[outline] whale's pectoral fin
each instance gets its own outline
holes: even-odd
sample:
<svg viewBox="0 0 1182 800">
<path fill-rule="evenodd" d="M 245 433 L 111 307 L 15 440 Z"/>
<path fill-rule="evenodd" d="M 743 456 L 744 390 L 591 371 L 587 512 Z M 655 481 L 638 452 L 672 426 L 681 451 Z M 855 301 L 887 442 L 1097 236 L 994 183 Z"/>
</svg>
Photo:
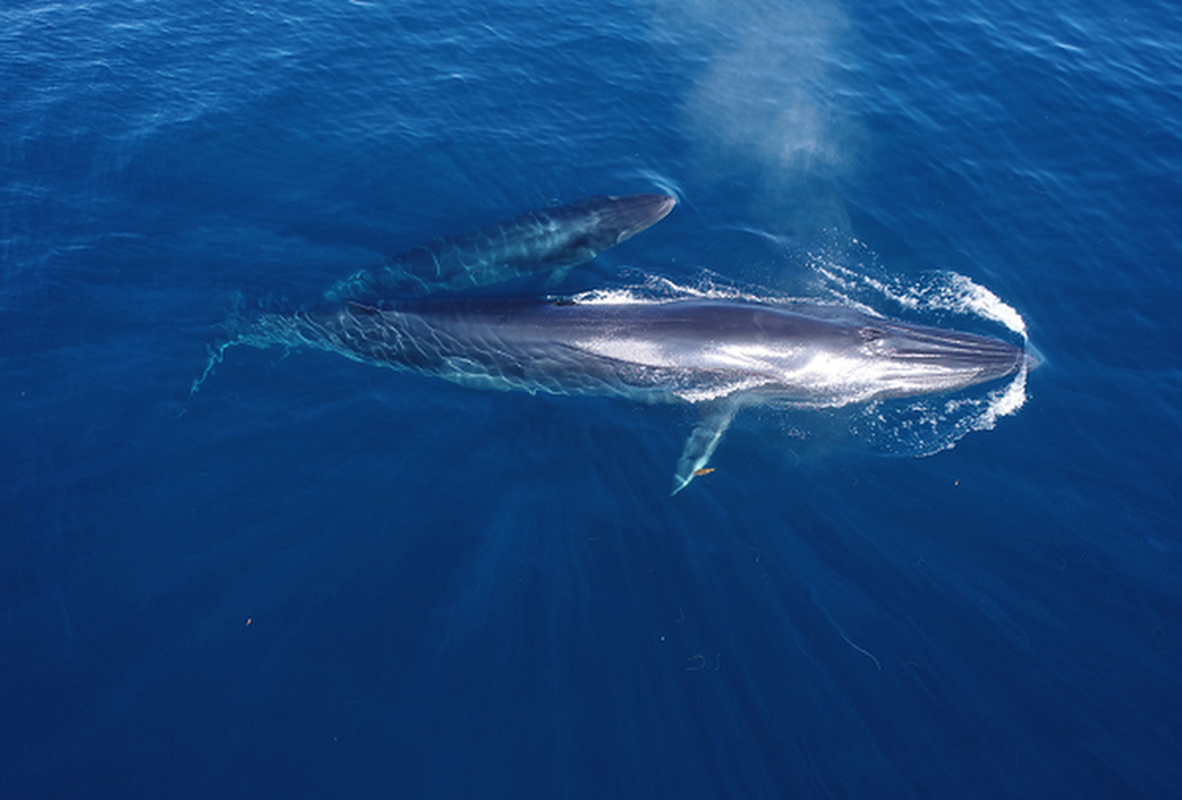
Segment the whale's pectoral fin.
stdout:
<svg viewBox="0 0 1182 800">
<path fill-rule="evenodd" d="M 675 495 L 687 486 L 697 475 L 702 474 L 708 461 L 734 417 L 738 407 L 735 401 L 724 401 L 705 406 L 700 420 L 687 440 L 676 468 L 672 494 Z"/>
<path fill-rule="evenodd" d="M 573 269 L 579 263 L 572 263 L 559 266 L 551 272 L 545 283 L 546 289 L 551 289 L 562 283 Z"/>
</svg>

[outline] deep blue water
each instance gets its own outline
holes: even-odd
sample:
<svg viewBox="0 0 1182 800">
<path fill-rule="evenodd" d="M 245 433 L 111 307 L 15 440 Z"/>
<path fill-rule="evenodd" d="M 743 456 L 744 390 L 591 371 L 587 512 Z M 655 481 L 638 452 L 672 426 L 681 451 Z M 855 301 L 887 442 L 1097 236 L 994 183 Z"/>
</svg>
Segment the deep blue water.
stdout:
<svg viewBox="0 0 1182 800">
<path fill-rule="evenodd" d="M 1182 347 L 1182 21 L 1172 3 L 850 2 L 359 3 L 10 2 L 0 21 L 0 797 L 1169 797 L 1182 782 Z M 320 353 L 234 348 L 194 395 L 188 391 L 236 298 L 304 303 L 350 272 L 421 241 L 590 194 L 673 191 L 681 204 L 664 222 L 573 274 L 563 292 L 661 276 L 684 285 L 732 282 L 798 296 L 839 294 L 921 322 L 991 324 L 937 291 L 956 275 L 986 289 L 1021 317 L 1044 363 L 1028 377 L 1025 406 L 926 458 L 901 456 L 916 421 L 867 411 L 746 413 L 718 447 L 713 472 L 671 499 L 669 481 L 693 412 L 608 399 L 482 392 Z"/>
</svg>

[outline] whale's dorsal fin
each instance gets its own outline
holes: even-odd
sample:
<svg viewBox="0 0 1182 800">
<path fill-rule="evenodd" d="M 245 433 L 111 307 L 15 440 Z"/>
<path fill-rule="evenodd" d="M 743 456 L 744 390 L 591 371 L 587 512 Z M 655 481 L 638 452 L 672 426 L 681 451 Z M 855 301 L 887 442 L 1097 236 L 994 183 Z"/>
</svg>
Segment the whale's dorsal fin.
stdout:
<svg viewBox="0 0 1182 800">
<path fill-rule="evenodd" d="M 675 495 L 687 486 L 697 475 L 704 474 L 705 466 L 734 417 L 738 409 L 738 403 L 733 399 L 725 399 L 703 406 L 701 418 L 687 440 L 675 471 L 672 495 Z"/>
</svg>

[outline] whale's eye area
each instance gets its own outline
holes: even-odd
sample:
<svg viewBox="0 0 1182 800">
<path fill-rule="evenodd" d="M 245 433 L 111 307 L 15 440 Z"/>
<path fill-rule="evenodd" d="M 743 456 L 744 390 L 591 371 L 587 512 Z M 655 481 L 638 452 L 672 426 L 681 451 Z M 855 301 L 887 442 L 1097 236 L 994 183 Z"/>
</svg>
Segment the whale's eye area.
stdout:
<svg viewBox="0 0 1182 800">
<path fill-rule="evenodd" d="M 879 329 L 870 327 L 864 327 L 859 330 L 859 337 L 865 342 L 872 342 L 880 340 L 885 336 L 885 332 Z"/>
</svg>

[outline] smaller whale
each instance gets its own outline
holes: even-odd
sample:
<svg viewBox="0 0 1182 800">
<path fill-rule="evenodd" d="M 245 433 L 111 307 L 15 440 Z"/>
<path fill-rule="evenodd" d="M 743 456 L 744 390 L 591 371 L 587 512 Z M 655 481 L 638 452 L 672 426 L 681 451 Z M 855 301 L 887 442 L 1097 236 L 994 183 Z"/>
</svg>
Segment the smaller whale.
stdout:
<svg viewBox="0 0 1182 800">
<path fill-rule="evenodd" d="M 437 238 L 388 259 L 381 265 L 360 271 L 333 286 L 325 295 L 328 301 L 378 303 L 386 299 L 403 299 L 444 290 L 460 290 L 503 282 L 523 275 L 552 270 L 551 283 L 558 283 L 572 267 L 590 261 L 601 252 L 623 242 L 663 219 L 676 206 L 675 198 L 657 193 L 625 196 L 594 196 L 569 205 L 531 211 L 513 219 L 489 225 L 474 231 Z"/>
</svg>

